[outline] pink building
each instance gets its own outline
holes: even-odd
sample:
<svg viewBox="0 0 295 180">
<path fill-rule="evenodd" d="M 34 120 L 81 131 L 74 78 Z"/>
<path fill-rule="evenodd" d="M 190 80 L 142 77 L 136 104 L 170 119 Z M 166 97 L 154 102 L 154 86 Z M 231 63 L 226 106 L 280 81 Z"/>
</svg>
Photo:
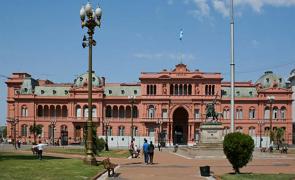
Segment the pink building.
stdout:
<svg viewBox="0 0 295 180">
<path fill-rule="evenodd" d="M 200 124 L 205 121 L 206 105 L 216 99 L 216 111 L 222 113 L 223 117 L 219 118 L 224 127 L 224 134 L 229 133 L 230 123 L 230 82 L 224 82 L 221 73 L 208 73 L 197 70 L 191 71 L 183 64 L 178 64 L 173 71 L 164 70 L 159 72 L 142 72 L 139 78 L 140 82 L 136 83 L 106 83 L 104 78 L 96 76 L 93 72 L 93 121 L 99 135 L 105 135 L 106 131 L 111 136 L 129 136 L 131 132 L 131 117 L 133 117 L 135 136 L 154 136 L 157 142 L 159 135 L 169 144 L 175 143 L 192 145 L 198 143 L 200 132 Z M 14 138 L 14 130 L 10 122 L 14 119 L 18 119 L 16 126 L 16 137 L 21 138 L 27 142 L 33 142 L 33 136 L 29 131 L 34 122 L 38 125 L 42 125 L 42 132 L 39 136 L 42 140 L 51 139 L 53 134 L 51 123 L 56 121 L 54 134 L 55 140 L 59 139 L 62 144 L 82 142 L 83 134 L 83 128 L 86 122 L 88 109 L 87 104 L 87 73 L 76 78 L 73 83 L 54 83 L 49 80 L 43 80 L 33 79 L 28 73 L 13 73 L 6 83 L 8 88 L 7 104 L 8 136 Z M 270 112 L 272 112 L 272 125 L 273 129 L 281 127 L 285 129 L 285 139 L 290 145 L 292 141 L 292 120 L 291 116 L 292 92 L 286 85 L 282 78 L 268 71 L 255 82 L 236 82 L 235 117 L 235 130 L 254 136 L 268 136 L 270 125 Z M 135 97 L 133 116 L 131 114 L 131 97 Z M 267 96 L 274 96 L 274 102 L 270 105 Z"/>
</svg>

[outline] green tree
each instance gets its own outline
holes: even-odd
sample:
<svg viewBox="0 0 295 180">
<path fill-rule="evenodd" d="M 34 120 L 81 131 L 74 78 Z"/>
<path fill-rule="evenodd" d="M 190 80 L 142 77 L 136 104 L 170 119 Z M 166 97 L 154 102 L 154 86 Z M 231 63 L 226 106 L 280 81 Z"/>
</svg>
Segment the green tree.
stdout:
<svg viewBox="0 0 295 180">
<path fill-rule="evenodd" d="M 36 144 L 36 136 L 43 134 L 42 133 L 42 125 L 31 125 L 29 129 L 30 129 L 30 132 L 34 134 L 34 144 Z"/>
<path fill-rule="evenodd" d="M 223 150 L 227 158 L 232 165 L 233 169 L 234 169 L 235 173 L 240 173 L 239 169 L 246 165 L 247 165 L 248 162 L 252 160 L 252 154 L 254 150 L 254 142 L 250 135 L 243 134 L 239 132 L 234 132 L 236 133 L 231 133 L 226 135 L 223 142 Z"/>
<path fill-rule="evenodd" d="M 283 128 L 279 128 L 274 132 L 274 136 L 276 140 L 277 144 L 277 149 L 279 150 L 280 145 L 281 145 L 283 140 L 284 134 L 285 133 Z"/>
</svg>

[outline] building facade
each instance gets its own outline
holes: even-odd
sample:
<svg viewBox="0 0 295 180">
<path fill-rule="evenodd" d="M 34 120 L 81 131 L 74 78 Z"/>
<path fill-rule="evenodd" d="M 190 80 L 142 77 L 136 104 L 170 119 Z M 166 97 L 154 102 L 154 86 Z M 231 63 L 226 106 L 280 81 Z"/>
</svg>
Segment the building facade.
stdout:
<svg viewBox="0 0 295 180">
<path fill-rule="evenodd" d="M 292 114 L 293 130 L 293 144 L 295 144 L 295 69 L 293 69 L 290 73 L 288 80 L 290 84 L 290 88 L 291 88 L 293 92 L 292 97 Z"/>
<path fill-rule="evenodd" d="M 141 72 L 138 83 L 106 83 L 105 78 L 96 76 L 93 72 L 93 122 L 97 131 L 97 135 L 103 136 L 107 134 L 111 136 L 130 136 L 132 120 L 134 125 L 133 132 L 134 136 L 154 136 L 157 142 L 160 139 L 168 144 L 185 144 L 192 145 L 199 142 L 200 136 L 200 124 L 206 121 L 206 104 L 215 102 L 215 110 L 224 116 L 219 117 L 218 121 L 222 122 L 224 128 L 223 135 L 229 133 L 230 129 L 230 82 L 224 82 L 221 73 L 208 73 L 197 70 L 190 71 L 185 64 L 177 64 L 173 70 L 169 71 L 165 69 L 159 72 Z M 26 73 L 13 73 L 6 82 L 8 88 L 7 107 L 8 136 L 14 138 L 14 129 L 17 137 L 28 143 L 33 141 L 33 136 L 29 129 L 35 124 L 42 126 L 42 132 L 37 138 L 50 141 L 54 133 L 55 141 L 59 141 L 63 144 L 80 143 L 83 138 L 83 128 L 86 123 L 88 112 L 87 100 L 88 96 L 87 85 L 87 73 L 81 75 L 75 79 L 73 83 L 54 83 L 48 80 L 36 80 Z M 284 138 L 290 145 L 292 141 L 292 117 L 291 113 L 292 101 L 292 88 L 287 88 L 286 84 L 282 78 L 269 70 L 255 82 L 235 82 L 235 130 L 253 136 L 263 135 L 268 136 L 271 122 L 274 130 L 282 127 L 285 131 Z M 269 103 L 268 96 L 274 96 L 274 101 Z M 10 122 L 17 119 L 15 126 Z M 54 131 L 52 124 L 56 125 Z"/>
</svg>

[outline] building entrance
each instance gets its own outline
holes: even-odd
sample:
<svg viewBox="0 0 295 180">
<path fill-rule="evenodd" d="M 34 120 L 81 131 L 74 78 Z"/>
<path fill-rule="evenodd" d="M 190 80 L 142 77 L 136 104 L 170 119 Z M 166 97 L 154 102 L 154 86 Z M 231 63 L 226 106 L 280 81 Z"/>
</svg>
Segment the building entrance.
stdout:
<svg viewBox="0 0 295 180">
<path fill-rule="evenodd" d="M 173 144 L 186 145 L 188 140 L 188 113 L 184 108 L 180 107 L 175 110 L 173 114 Z"/>
</svg>

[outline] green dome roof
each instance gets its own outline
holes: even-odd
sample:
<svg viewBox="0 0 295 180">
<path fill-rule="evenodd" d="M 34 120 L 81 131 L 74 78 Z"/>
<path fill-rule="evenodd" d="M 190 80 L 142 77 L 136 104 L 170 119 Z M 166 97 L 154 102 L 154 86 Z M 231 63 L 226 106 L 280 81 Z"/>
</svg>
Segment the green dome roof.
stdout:
<svg viewBox="0 0 295 180">
<path fill-rule="evenodd" d="M 268 88 L 276 86 L 282 88 L 286 88 L 286 84 L 283 78 L 280 76 L 276 74 L 275 74 L 271 71 L 266 71 L 265 74 L 260 77 L 256 82 L 256 84 L 260 83 L 263 89 L 264 88 Z"/>
<path fill-rule="evenodd" d="M 85 73 L 77 77 L 74 81 L 74 86 L 79 87 L 87 86 L 88 82 L 88 73 Z M 96 76 L 94 70 L 92 73 L 92 86 L 97 87 L 102 85 L 102 79 L 100 77 Z"/>
</svg>

